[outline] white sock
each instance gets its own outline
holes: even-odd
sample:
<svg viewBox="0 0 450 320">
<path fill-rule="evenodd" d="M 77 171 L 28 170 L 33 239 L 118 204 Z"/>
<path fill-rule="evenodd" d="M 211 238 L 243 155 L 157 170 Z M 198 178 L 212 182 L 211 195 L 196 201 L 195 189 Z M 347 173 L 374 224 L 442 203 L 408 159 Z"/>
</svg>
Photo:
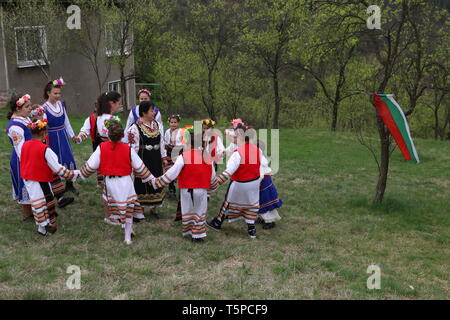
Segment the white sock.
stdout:
<svg viewBox="0 0 450 320">
<path fill-rule="evenodd" d="M 47 233 L 46 232 L 46 231 L 45 227 L 44 227 L 40 225 L 38 225 L 38 232 L 42 233 L 43 234 Z"/>
<path fill-rule="evenodd" d="M 126 219 L 125 228 L 125 241 L 131 241 L 132 225 L 132 219 Z"/>
</svg>

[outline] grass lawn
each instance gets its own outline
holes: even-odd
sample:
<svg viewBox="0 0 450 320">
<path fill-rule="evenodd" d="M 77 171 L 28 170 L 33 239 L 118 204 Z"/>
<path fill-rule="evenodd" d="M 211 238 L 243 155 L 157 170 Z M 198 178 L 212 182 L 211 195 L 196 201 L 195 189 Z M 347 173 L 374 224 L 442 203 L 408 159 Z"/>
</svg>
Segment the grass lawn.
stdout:
<svg viewBox="0 0 450 320">
<path fill-rule="evenodd" d="M 257 225 L 257 239 L 248 239 L 245 223 L 224 224 L 221 233 L 209 230 L 205 244 L 193 245 L 190 240 L 181 236 L 181 224 L 173 221 L 177 202 L 170 197 L 160 210 L 162 220 L 150 219 L 135 226 L 137 235 L 132 246 L 124 246 L 121 228 L 104 224 L 100 193 L 94 177 L 77 183 L 80 194 L 75 203 L 59 211 L 59 228 L 57 234 L 44 238 L 37 235 L 34 223 L 21 222 L 21 209 L 12 201 L 9 171 L 10 145 L 4 132 L 6 118 L 0 122 L 0 164 L 1 168 L 0 181 L 0 299 L 449 299 L 450 233 L 450 143 L 415 139 L 421 163 L 417 165 L 403 161 L 398 149 L 393 154 L 385 201 L 382 206 L 372 207 L 377 172 L 376 165 L 369 153 L 352 134 L 309 129 L 301 130 L 282 129 L 280 135 L 280 169 L 274 180 L 284 204 L 279 211 L 282 219 L 273 230 L 264 230 Z M 381 290 L 367 290 L 367 267 L 377 263 L 381 269 Z M 69 275 L 65 272 L 70 264 L 81 267 L 81 290 L 70 290 L 65 286 Z M 79 168 L 87 160 L 92 150 L 89 140 L 73 147 Z M 216 215 L 224 196 L 226 185 L 213 195 L 209 208 L 208 218 Z M 71 120 L 76 133 L 82 125 L 83 117 L 72 116 Z"/>
</svg>

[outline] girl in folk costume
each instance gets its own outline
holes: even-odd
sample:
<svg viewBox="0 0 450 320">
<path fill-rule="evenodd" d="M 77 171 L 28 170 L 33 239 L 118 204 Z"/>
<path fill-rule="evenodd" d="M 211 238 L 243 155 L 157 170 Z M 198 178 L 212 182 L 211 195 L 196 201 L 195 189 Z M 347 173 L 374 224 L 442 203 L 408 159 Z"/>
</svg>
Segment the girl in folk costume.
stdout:
<svg viewBox="0 0 450 320">
<path fill-rule="evenodd" d="M 129 113 L 125 130 L 125 136 L 129 129 L 134 123 L 139 121 L 140 114 L 139 109 L 139 105 L 133 107 Z M 140 103 L 144 101 L 151 101 L 151 97 L 152 95 L 151 91 L 150 91 L 146 89 L 141 89 L 138 93 L 139 104 Z M 162 132 L 164 132 L 162 118 L 161 114 L 158 108 L 154 107 L 154 120 L 158 122 L 158 124 L 161 128 Z M 128 143 L 128 138 L 126 135 L 123 141 L 124 143 Z"/>
<path fill-rule="evenodd" d="M 7 117 L 9 120 L 6 130 L 9 140 L 13 148 L 10 160 L 10 172 L 13 189 L 13 198 L 18 204 L 22 206 L 23 214 L 23 221 L 32 220 L 33 216 L 31 208 L 31 202 L 23 180 L 20 175 L 20 161 L 22 148 L 24 143 L 32 138 L 31 130 L 27 126 L 30 122 L 29 116 L 32 107 L 31 102 L 31 97 L 28 95 L 13 97 L 10 102 L 10 111 Z"/>
<path fill-rule="evenodd" d="M 203 138 L 205 142 L 205 151 L 212 157 L 215 169 L 217 171 L 217 162 L 221 159 L 222 155 L 225 150 L 222 139 L 218 133 L 214 131 L 215 121 L 208 119 L 202 120 Z"/>
<path fill-rule="evenodd" d="M 161 176 L 163 173 L 163 164 L 167 167 L 166 151 L 164 141 L 164 134 L 157 121 L 154 120 L 154 104 L 149 101 L 142 101 L 139 106 L 139 114 L 141 121 L 135 123 L 129 128 L 128 135 L 128 143 L 138 154 L 144 163 L 155 176 Z M 165 192 L 163 188 L 156 188 L 146 183 L 137 177 L 134 182 L 135 189 L 141 206 L 149 206 L 153 215 L 158 219 L 159 217 L 156 211 L 156 206 L 161 206 L 165 197 Z M 143 215 L 139 217 L 135 216 L 136 219 L 144 219 Z"/>
<path fill-rule="evenodd" d="M 171 115 L 168 119 L 169 124 L 170 128 L 165 131 L 164 140 L 167 153 L 167 166 L 163 167 L 165 171 L 169 170 L 173 165 L 174 163 L 172 158 L 176 158 L 181 150 L 183 144 L 179 126 L 181 119 L 180 115 Z M 169 193 L 172 195 L 176 195 L 176 190 L 175 185 L 176 181 L 172 181 L 169 185 Z M 176 150 L 172 156 L 172 152 L 176 147 Z"/>
<path fill-rule="evenodd" d="M 68 137 L 72 138 L 73 141 L 76 142 L 76 137 L 71 126 L 67 113 L 65 104 L 60 101 L 61 97 L 61 89 L 66 85 L 61 77 L 60 79 L 48 82 L 44 89 L 44 97 L 47 101 L 42 106 L 45 110 L 45 117 L 48 121 L 48 139 L 47 143 L 53 151 L 57 154 L 59 162 L 66 167 L 72 170 L 76 169 L 76 166 L 71 146 Z M 74 198 L 63 198 L 65 191 L 72 191 L 73 193 L 77 193 L 72 181 L 66 181 L 66 186 L 65 190 L 59 177 L 55 175 L 55 179 L 52 183 L 52 188 L 58 200 L 58 206 L 61 208 L 73 202 Z"/>
<path fill-rule="evenodd" d="M 271 176 L 272 171 L 269 165 L 268 159 L 263 155 L 261 158 L 261 164 L 260 173 L 263 178 L 260 185 L 260 207 L 258 212 L 260 217 L 264 223 L 263 229 L 271 229 L 275 227 L 275 221 L 280 220 L 281 218 L 278 213 L 277 208 L 280 208 L 283 204 L 279 198 L 277 190 L 273 183 Z M 262 141 L 258 140 L 258 145 L 264 155 L 264 151 L 266 148 L 265 144 Z"/>
<path fill-rule="evenodd" d="M 190 235 L 193 242 L 202 242 L 206 236 L 206 229 L 207 195 L 207 191 L 215 179 L 215 173 L 212 164 L 211 159 L 204 159 L 202 151 L 195 148 L 194 140 L 193 127 L 185 132 L 189 135 L 188 142 L 183 153 L 178 156 L 173 166 L 162 176 L 156 179 L 155 185 L 159 187 L 163 187 L 173 181 L 178 177 L 178 186 L 180 190 L 182 221 L 182 229 L 183 235 Z M 197 143 L 201 143 L 202 136 L 197 136 Z"/>
<path fill-rule="evenodd" d="M 256 233 L 255 222 L 257 218 L 259 205 L 260 166 L 262 155 L 260 149 L 254 144 L 250 142 L 250 138 L 253 136 L 250 128 L 239 124 L 236 131 L 238 147 L 229 159 L 227 163 L 226 169 L 222 174 L 218 176 L 213 188 L 214 190 L 219 185 L 223 184 L 227 179 L 231 179 L 223 204 L 217 217 L 207 222 L 208 226 L 216 230 L 220 230 L 222 222 L 226 217 L 231 222 L 244 219 L 248 226 L 248 235 L 252 238 L 256 238 Z"/>
<path fill-rule="evenodd" d="M 93 151 L 95 151 L 102 141 L 107 141 L 107 138 L 101 136 L 97 129 L 97 106 L 98 102 L 96 102 L 93 113 L 89 117 L 85 119 L 83 126 L 80 130 L 80 132 L 77 137 L 77 144 L 79 144 L 87 138 L 90 137 L 92 144 Z M 103 176 L 97 172 L 97 186 L 101 188 L 103 181 Z M 111 93 L 111 98 L 113 95 Z"/>
<path fill-rule="evenodd" d="M 132 227 L 134 210 L 136 205 L 138 205 L 137 198 L 133 183 L 132 172 L 144 182 L 150 181 L 153 177 L 137 154 L 132 148 L 121 142 L 124 135 L 122 126 L 118 117 L 107 120 L 105 125 L 108 129 L 109 140 L 100 144 L 80 171 L 81 177 L 86 178 L 98 170 L 104 177 L 105 190 L 107 201 L 111 211 L 120 216 L 120 221 L 125 231 L 125 244 L 131 244 L 131 237 L 133 233 Z"/>
<path fill-rule="evenodd" d="M 67 181 L 75 180 L 77 176 L 74 172 L 59 164 L 57 155 L 43 142 L 46 138 L 47 134 L 47 120 L 37 120 L 27 125 L 30 128 L 33 138 L 23 144 L 20 165 L 21 176 L 24 181 L 27 191 L 30 197 L 35 222 L 38 226 L 38 233 L 45 236 L 49 233 L 55 233 L 57 228 L 56 221 L 57 214 L 55 208 L 55 200 L 51 185 L 54 174 L 56 174 Z"/>
<path fill-rule="evenodd" d="M 105 138 L 102 139 L 97 129 L 97 101 L 96 103 L 93 112 L 89 117 L 85 119 L 84 123 L 77 137 L 77 144 L 79 144 L 83 141 L 89 137 L 90 138 L 92 143 L 93 151 L 97 150 L 96 149 L 100 144 L 102 142 L 108 140 Z"/>
<path fill-rule="evenodd" d="M 237 136 L 235 132 L 236 129 L 239 124 L 244 125 L 244 122 L 239 118 L 237 119 L 233 119 L 232 122 L 232 127 L 230 128 L 225 129 L 225 132 L 226 136 L 230 142 L 228 146 L 224 151 L 222 155 L 222 157 L 227 156 L 231 156 L 234 151 L 238 148 L 237 141 Z"/>
</svg>

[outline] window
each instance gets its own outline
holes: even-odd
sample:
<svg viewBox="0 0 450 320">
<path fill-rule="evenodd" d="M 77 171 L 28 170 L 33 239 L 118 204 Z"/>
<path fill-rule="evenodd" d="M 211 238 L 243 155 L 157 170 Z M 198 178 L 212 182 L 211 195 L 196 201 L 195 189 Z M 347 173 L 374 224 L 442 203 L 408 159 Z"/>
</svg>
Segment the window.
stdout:
<svg viewBox="0 0 450 320">
<path fill-rule="evenodd" d="M 36 66 L 41 65 L 47 65 L 47 44 L 45 28 L 44 26 L 28 26 L 26 27 L 17 27 L 13 30 L 15 30 L 16 47 L 17 65 L 19 68 Z"/>
<path fill-rule="evenodd" d="M 115 91 L 121 94 L 122 94 L 121 89 L 120 80 L 118 80 L 114 81 L 108 82 L 108 92 L 113 91 Z M 120 112 L 124 111 L 123 110 L 123 105 L 122 105 L 119 111 Z M 122 104 L 123 102 L 123 97 L 122 99 Z"/>
<path fill-rule="evenodd" d="M 123 42 L 125 42 L 125 46 L 124 51 L 125 55 L 129 55 L 130 51 L 131 35 L 124 35 L 124 30 L 123 23 L 108 23 L 105 27 L 105 42 L 106 56 L 110 57 L 113 56 L 117 56 L 121 54 L 121 47 Z"/>
<path fill-rule="evenodd" d="M 108 92 L 111 91 L 115 91 L 119 93 L 121 93 L 120 88 L 120 80 L 118 80 L 114 81 L 108 82 Z"/>
</svg>

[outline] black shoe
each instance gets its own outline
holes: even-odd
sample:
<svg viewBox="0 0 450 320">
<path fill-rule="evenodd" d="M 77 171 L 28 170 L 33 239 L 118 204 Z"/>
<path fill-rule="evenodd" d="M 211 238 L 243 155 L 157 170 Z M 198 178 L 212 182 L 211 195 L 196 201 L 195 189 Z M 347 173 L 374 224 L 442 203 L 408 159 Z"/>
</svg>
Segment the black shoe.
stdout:
<svg viewBox="0 0 450 320">
<path fill-rule="evenodd" d="M 50 234 L 50 233 L 46 231 L 45 233 L 41 233 L 40 231 L 37 231 L 38 234 L 42 236 L 49 236 Z"/>
<path fill-rule="evenodd" d="M 256 238 L 256 227 L 253 225 L 248 225 L 248 234 L 250 238 Z"/>
<path fill-rule="evenodd" d="M 206 222 L 209 227 L 217 231 L 219 231 L 221 228 L 221 224 L 222 224 L 220 220 L 216 217 L 215 218 L 211 220 Z"/>
<path fill-rule="evenodd" d="M 29 222 L 27 221 L 31 222 L 34 221 L 34 217 L 32 216 L 26 216 L 28 217 L 23 217 L 23 221 L 22 219 L 23 222 Z"/>
<path fill-rule="evenodd" d="M 272 223 L 264 223 L 263 228 L 264 229 L 271 229 L 275 227 L 275 222 L 270 222 Z"/>
<path fill-rule="evenodd" d="M 48 233 L 53 234 L 57 231 L 57 228 L 55 227 L 53 227 L 49 225 L 45 226 L 45 229 Z"/>
<path fill-rule="evenodd" d="M 258 216 L 255 222 L 255 223 L 259 224 L 257 223 L 262 224 L 264 223 L 263 219 L 262 219 Z"/>
<path fill-rule="evenodd" d="M 141 219 L 133 217 L 133 222 L 135 223 L 139 223 L 145 220 L 146 219 Z"/>
<path fill-rule="evenodd" d="M 191 239 L 193 243 L 203 243 L 204 241 L 204 239 L 202 238 L 193 238 Z"/>
<path fill-rule="evenodd" d="M 78 196 L 79 194 L 78 190 L 74 187 L 73 182 L 68 182 L 70 181 L 66 182 L 65 192 L 68 192 L 69 191 L 73 193 Z"/>
<path fill-rule="evenodd" d="M 73 201 L 74 203 L 74 198 L 72 197 L 67 197 L 62 198 L 62 199 L 58 201 L 58 206 L 59 208 L 63 208 L 68 205 L 72 203 Z"/>
</svg>

